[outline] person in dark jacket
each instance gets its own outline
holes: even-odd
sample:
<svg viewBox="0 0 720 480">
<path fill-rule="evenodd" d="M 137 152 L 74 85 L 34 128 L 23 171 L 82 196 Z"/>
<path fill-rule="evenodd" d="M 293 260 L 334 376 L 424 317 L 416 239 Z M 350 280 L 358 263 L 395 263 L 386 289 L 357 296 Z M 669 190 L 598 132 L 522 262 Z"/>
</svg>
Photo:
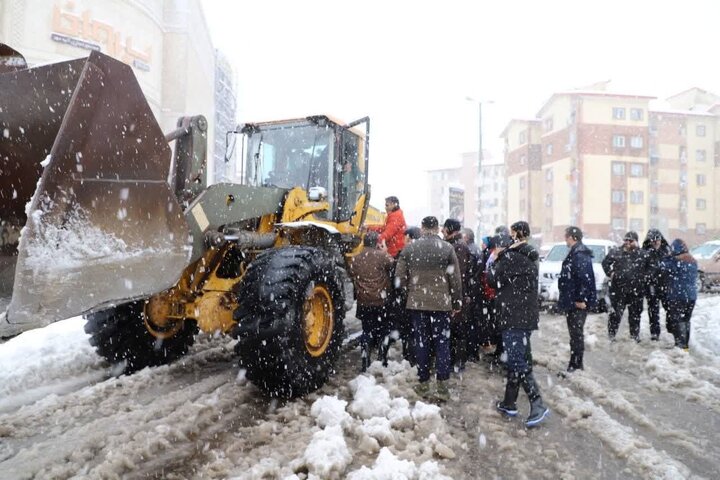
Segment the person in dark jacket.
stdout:
<svg viewBox="0 0 720 480">
<path fill-rule="evenodd" d="M 442 233 L 445 240 L 452 245 L 458 260 L 462 282 L 463 298 L 463 306 L 461 312 L 453 317 L 451 324 L 451 361 L 456 371 L 464 371 L 467 357 L 467 332 L 469 328 L 468 321 L 471 314 L 470 308 L 471 302 L 470 296 L 473 270 L 470 250 L 462 238 L 461 223 L 455 219 L 449 218 L 444 222 Z"/>
<path fill-rule="evenodd" d="M 571 372 L 584 369 L 584 327 L 588 311 L 597 301 L 597 295 L 592 264 L 593 252 L 582 243 L 583 234 L 580 228 L 571 225 L 565 229 L 565 242 L 570 249 L 562 264 L 560 275 L 558 279 L 559 296 L 558 303 L 558 309 L 565 312 L 570 340 L 570 358 L 567 371 Z"/>
<path fill-rule="evenodd" d="M 691 317 L 697 297 L 697 288 L 696 284 L 698 273 L 698 266 L 696 260 L 689 252 L 687 246 L 683 240 L 677 239 L 671 243 L 671 256 L 664 259 L 660 262 L 660 269 L 667 286 L 665 292 L 667 315 L 667 329 L 675 337 L 675 346 L 687 351 L 689 347 Z"/>
<path fill-rule="evenodd" d="M 362 323 L 362 333 L 360 339 L 362 357 L 361 372 L 365 372 L 370 363 L 372 351 L 377 347 L 379 360 L 386 366 L 389 342 L 390 324 L 386 314 L 386 304 L 391 287 L 390 278 L 393 262 L 392 257 L 378 247 L 378 234 L 374 232 L 367 232 L 364 237 L 364 248 L 362 252 L 350 260 L 349 269 L 354 285 L 357 298 L 356 316 Z"/>
<path fill-rule="evenodd" d="M 482 291 L 480 275 L 483 255 L 481 249 L 475 242 L 475 235 L 471 228 L 463 228 L 461 231 L 464 240 L 469 249 L 471 258 L 470 289 L 468 296 L 470 297 L 469 314 L 467 320 L 468 326 L 466 348 L 466 355 L 468 360 L 475 361 L 479 361 L 480 343 L 480 328 L 482 312 Z"/>
<path fill-rule="evenodd" d="M 491 286 L 496 288 L 497 321 L 502 332 L 502 340 L 507 359 L 507 378 L 504 398 L 496 403 L 496 409 L 505 415 L 513 417 L 518 414 L 516 402 L 521 384 L 527 395 L 530 403 L 530 413 L 525 423 L 527 427 L 535 427 L 549 415 L 549 410 L 543 403 L 538 386 L 532 372 L 532 364 L 527 361 L 531 355 L 530 338 L 532 331 L 538 329 L 539 315 L 539 306 L 537 301 L 538 281 L 538 252 L 524 239 L 514 242 L 512 238 L 505 235 L 500 235 L 496 242 L 499 252 L 496 260 L 490 268 L 488 279 Z M 518 226 L 517 232 L 523 228 Z M 529 226 L 527 232 L 529 237 Z"/>
<path fill-rule="evenodd" d="M 660 262 L 665 258 L 670 256 L 670 248 L 666 240 L 658 229 L 649 229 L 641 248 L 646 252 L 648 259 L 645 283 L 646 284 L 645 293 L 647 304 L 650 326 L 651 340 L 655 341 L 659 340 L 661 330 L 660 325 L 660 305 L 664 298 L 664 286 L 660 279 Z"/>
<path fill-rule="evenodd" d="M 395 272 L 397 285 L 407 289 L 407 301 L 406 306 L 412 323 L 414 355 L 417 366 L 419 384 L 415 391 L 422 396 L 429 395 L 430 363 L 430 354 L 434 347 L 437 384 L 437 395 L 442 401 L 450 397 L 447 383 L 451 370 L 449 341 L 451 316 L 459 314 L 462 307 L 462 281 L 457 257 L 452 247 L 437 236 L 439 224 L 435 216 L 424 217 L 421 223 L 423 236 L 403 249 L 399 256 Z"/>
<path fill-rule="evenodd" d="M 614 341 L 626 306 L 629 312 L 629 325 L 630 335 L 636 342 L 640 343 L 640 319 L 643 308 L 643 297 L 645 289 L 644 281 L 647 264 L 647 254 L 638 246 L 638 236 L 636 232 L 630 231 L 625 235 L 622 247 L 612 249 L 602 261 L 603 270 L 610 279 L 609 288 L 611 307 L 609 314 L 608 331 L 610 341 Z"/>
</svg>

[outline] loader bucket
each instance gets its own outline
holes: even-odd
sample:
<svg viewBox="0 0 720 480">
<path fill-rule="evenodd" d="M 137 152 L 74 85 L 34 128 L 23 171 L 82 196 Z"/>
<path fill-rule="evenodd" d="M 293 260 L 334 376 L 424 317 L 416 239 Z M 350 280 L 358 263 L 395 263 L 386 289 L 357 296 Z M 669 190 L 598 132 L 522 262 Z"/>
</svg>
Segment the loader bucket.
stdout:
<svg viewBox="0 0 720 480">
<path fill-rule="evenodd" d="M 127 300 L 145 297 L 168 288 L 176 283 L 189 258 L 188 227 L 180 207 L 167 182 L 171 156 L 169 147 L 129 66 L 94 51 L 88 58 L 0 74 L 0 217 L 3 227 L 0 252 L 0 308 L 9 303 L 5 318 L 0 320 L 0 336 L 6 336 Z"/>
</svg>

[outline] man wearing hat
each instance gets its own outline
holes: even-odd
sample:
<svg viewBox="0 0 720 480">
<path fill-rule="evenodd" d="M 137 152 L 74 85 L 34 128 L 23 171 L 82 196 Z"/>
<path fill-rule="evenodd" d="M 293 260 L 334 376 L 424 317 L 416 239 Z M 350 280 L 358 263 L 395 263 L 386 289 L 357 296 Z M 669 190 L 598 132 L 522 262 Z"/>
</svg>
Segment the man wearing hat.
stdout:
<svg viewBox="0 0 720 480">
<path fill-rule="evenodd" d="M 406 305 L 412 325 L 414 355 L 417 366 L 419 384 L 416 388 L 416 392 L 423 397 L 430 395 L 430 370 L 431 354 L 434 349 L 437 384 L 437 398 L 446 401 L 449 397 L 448 381 L 451 371 L 449 337 L 451 316 L 459 314 L 462 307 L 462 282 L 457 257 L 452 247 L 437 236 L 439 225 L 436 216 L 424 217 L 421 223 L 422 237 L 404 248 L 399 255 L 395 272 L 397 285 L 407 289 L 407 301 Z"/>
<path fill-rule="evenodd" d="M 671 255 L 670 247 L 667 241 L 659 230 L 654 228 L 648 230 L 647 234 L 642 246 L 648 257 L 648 266 L 646 274 L 646 286 L 645 295 L 647 300 L 648 310 L 648 315 L 650 323 L 651 340 L 655 341 L 659 340 L 661 330 L 659 314 L 660 308 L 660 303 L 664 298 L 665 285 L 660 280 L 660 262 L 665 258 Z"/>
<path fill-rule="evenodd" d="M 622 246 L 612 249 L 602 262 L 603 270 L 610 279 L 610 286 L 609 290 L 611 306 L 609 314 L 608 327 L 608 333 L 610 341 L 614 341 L 626 306 L 629 312 L 629 328 L 631 338 L 640 343 L 640 319 L 643 308 L 643 300 L 645 289 L 645 281 L 648 261 L 646 252 L 639 248 L 637 232 L 629 231 L 625 234 Z"/>
<path fill-rule="evenodd" d="M 471 293 L 473 273 L 472 257 L 469 249 L 462 236 L 460 221 L 449 217 L 444 223 L 442 231 L 444 240 L 452 245 L 458 260 L 462 282 L 463 298 L 463 307 L 460 313 L 452 319 L 451 328 L 451 361 L 457 371 L 464 370 L 467 357 L 467 333 L 469 329 L 468 321 L 471 314 Z"/>
</svg>

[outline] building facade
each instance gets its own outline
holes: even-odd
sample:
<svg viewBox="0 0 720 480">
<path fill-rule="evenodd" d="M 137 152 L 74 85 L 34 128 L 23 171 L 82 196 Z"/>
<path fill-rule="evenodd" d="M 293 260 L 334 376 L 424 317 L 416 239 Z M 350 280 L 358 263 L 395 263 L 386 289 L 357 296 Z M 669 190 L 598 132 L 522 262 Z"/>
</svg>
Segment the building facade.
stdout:
<svg viewBox="0 0 720 480">
<path fill-rule="evenodd" d="M 460 166 L 456 167 L 428 170 L 430 188 L 429 199 L 430 213 L 435 216 L 442 222 L 448 218 L 458 219 L 467 227 L 478 233 L 488 233 L 498 225 L 506 222 L 505 207 L 505 182 L 504 165 L 502 160 L 495 160 L 488 151 L 484 150 L 484 157 L 481 171 L 478 175 L 478 152 L 468 152 L 460 155 Z"/>
<path fill-rule="evenodd" d="M 215 87 L 215 108 L 214 163 L 214 183 L 236 181 L 235 174 L 237 154 L 236 143 L 237 137 L 227 133 L 235 130 L 236 126 L 237 110 L 236 82 L 232 68 L 226 57 L 221 52 L 216 50 Z"/>
<path fill-rule="evenodd" d="M 208 173 L 213 171 L 215 124 L 215 53 L 199 0 L 51 0 L 0 0 L 0 40 L 22 53 L 30 66 L 57 62 L 87 56 L 91 50 L 101 51 L 130 65 L 161 128 L 166 132 L 175 129 L 179 116 L 203 114 L 208 120 Z"/>
<path fill-rule="evenodd" d="M 716 187 L 720 169 L 718 165 L 718 97 L 696 88 L 669 98 L 665 107 L 652 96 L 615 94 L 602 91 L 576 91 L 553 94 L 532 120 L 512 120 L 503 132 L 507 170 L 509 218 L 526 218 L 543 242 L 561 241 L 566 225 L 580 225 L 588 236 L 619 241 L 627 230 L 636 230 L 642 237 L 648 228 L 659 228 L 669 238 L 681 237 L 694 244 L 720 236 L 719 202 L 720 186 Z"/>
</svg>

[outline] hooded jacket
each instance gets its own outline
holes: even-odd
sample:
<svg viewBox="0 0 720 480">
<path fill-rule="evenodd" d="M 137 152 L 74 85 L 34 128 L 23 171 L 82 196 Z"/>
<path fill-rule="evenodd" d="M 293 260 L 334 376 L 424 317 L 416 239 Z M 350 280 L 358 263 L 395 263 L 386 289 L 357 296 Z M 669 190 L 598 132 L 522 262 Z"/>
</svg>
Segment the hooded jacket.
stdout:
<svg viewBox="0 0 720 480">
<path fill-rule="evenodd" d="M 661 274 L 660 267 L 660 262 L 665 258 L 671 255 L 669 244 L 659 230 L 655 229 L 650 229 L 647 233 L 645 240 L 643 241 L 642 248 L 647 254 L 646 285 L 651 286 L 662 286 L 660 279 Z M 657 249 L 654 248 L 651 238 L 660 237 L 661 241 L 661 246 Z"/>
<path fill-rule="evenodd" d="M 597 301 L 597 295 L 593 269 L 592 264 L 593 253 L 588 247 L 581 242 L 578 242 L 572 246 L 562 264 L 560 275 L 558 279 L 559 294 L 558 305 L 559 309 L 566 312 L 574 310 L 576 302 L 584 302 L 588 309 L 594 306 Z"/>
<path fill-rule="evenodd" d="M 672 256 L 664 258 L 660 263 L 660 269 L 665 286 L 665 300 L 672 302 L 695 302 L 697 298 L 697 287 L 698 267 L 697 262 L 693 256 L 688 252 L 684 244 L 677 240 L 673 242 L 671 250 Z"/>
<path fill-rule="evenodd" d="M 500 252 L 494 263 L 490 266 L 488 274 L 488 282 L 490 286 L 496 289 L 495 305 L 496 311 L 496 320 L 501 330 L 514 329 L 534 330 L 538 329 L 539 311 L 539 306 L 537 298 L 538 286 L 538 267 L 539 253 L 530 245 L 523 242 L 511 246 Z"/>
</svg>

